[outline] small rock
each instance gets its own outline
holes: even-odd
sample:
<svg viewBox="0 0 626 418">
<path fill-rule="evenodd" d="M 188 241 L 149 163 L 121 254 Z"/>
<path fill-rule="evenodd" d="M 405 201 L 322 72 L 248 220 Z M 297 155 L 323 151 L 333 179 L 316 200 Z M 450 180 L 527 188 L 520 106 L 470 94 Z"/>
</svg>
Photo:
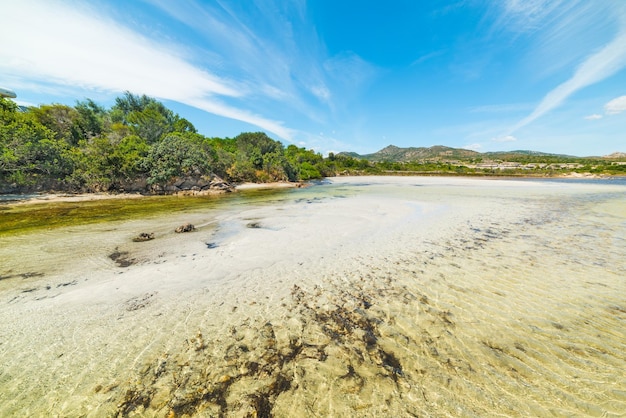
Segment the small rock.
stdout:
<svg viewBox="0 0 626 418">
<path fill-rule="evenodd" d="M 133 241 L 136 242 L 142 242 L 146 241 L 153 240 L 155 237 L 154 233 L 148 233 L 142 232 L 137 236 L 133 238 Z"/>
<path fill-rule="evenodd" d="M 188 223 L 183 225 L 182 225 L 177 228 L 176 228 L 175 232 L 177 233 L 190 232 L 195 231 L 196 227 L 192 224 Z"/>
</svg>

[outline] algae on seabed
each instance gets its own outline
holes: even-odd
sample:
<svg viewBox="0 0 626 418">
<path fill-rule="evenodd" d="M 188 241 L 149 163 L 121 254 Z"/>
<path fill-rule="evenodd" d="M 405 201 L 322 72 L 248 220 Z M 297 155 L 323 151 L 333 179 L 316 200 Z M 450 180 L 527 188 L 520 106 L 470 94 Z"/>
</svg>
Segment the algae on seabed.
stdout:
<svg viewBox="0 0 626 418">
<path fill-rule="evenodd" d="M 39 202 L 35 204 L 11 203 L 0 205 L 0 237 L 30 233 L 70 226 L 103 223 L 114 221 L 138 219 L 170 213 L 177 213 L 215 207 L 219 205 L 237 205 L 252 201 L 270 200 L 277 195 L 285 193 L 281 190 L 270 190 L 261 192 L 239 192 L 231 194 L 225 194 L 194 196 L 144 196 L 140 198 L 119 198 L 88 200 L 77 202 Z"/>
</svg>

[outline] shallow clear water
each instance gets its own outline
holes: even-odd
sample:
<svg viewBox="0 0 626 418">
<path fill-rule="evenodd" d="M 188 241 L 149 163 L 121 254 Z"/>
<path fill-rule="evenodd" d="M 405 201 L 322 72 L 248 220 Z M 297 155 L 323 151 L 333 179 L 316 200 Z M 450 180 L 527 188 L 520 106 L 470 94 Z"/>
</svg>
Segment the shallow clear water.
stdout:
<svg viewBox="0 0 626 418">
<path fill-rule="evenodd" d="M 500 181 L 418 178 L 370 178 L 364 177 L 288 192 L 259 194 L 221 206 L 158 218 L 73 228 L 1 240 L 0 251 L 0 415 L 123 416 L 623 416 L 626 412 L 626 262 L 626 187 L 616 184 Z M 198 232 L 174 235 L 172 228 L 188 220 L 198 226 Z M 131 238 L 141 231 L 155 232 L 156 240 L 135 244 Z M 123 268 L 109 257 L 115 250 L 131 263 Z"/>
</svg>

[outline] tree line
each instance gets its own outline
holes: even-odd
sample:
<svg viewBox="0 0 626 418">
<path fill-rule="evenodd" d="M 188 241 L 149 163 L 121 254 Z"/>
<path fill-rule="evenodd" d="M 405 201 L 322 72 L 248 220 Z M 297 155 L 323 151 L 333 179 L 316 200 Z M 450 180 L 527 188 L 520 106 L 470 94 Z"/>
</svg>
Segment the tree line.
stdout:
<svg viewBox="0 0 626 418">
<path fill-rule="evenodd" d="M 325 158 L 319 153 L 292 145 L 286 146 L 261 132 L 243 133 L 233 138 L 209 137 L 199 134 L 191 122 L 181 117 L 153 98 L 126 93 L 118 98 L 109 110 L 91 100 L 79 101 L 73 106 L 55 104 L 24 108 L 19 107 L 11 100 L 0 98 L 0 193 L 40 190 L 56 190 L 85 192 L 132 190 L 138 183 L 146 191 L 158 191 L 177 179 L 190 177 L 197 178 L 217 176 L 230 183 L 250 182 L 303 181 L 342 174 L 429 174 L 462 175 L 553 175 L 562 173 L 549 168 L 498 170 L 472 168 L 470 162 L 432 160 L 405 162 L 380 161 L 376 162 L 331 153 Z M 624 175 L 626 165 L 618 165 L 606 160 L 512 154 L 505 157 L 507 161 L 552 163 L 559 162 L 576 162 L 584 166 L 571 171 Z"/>
<path fill-rule="evenodd" d="M 148 188 L 157 189 L 177 178 L 211 176 L 216 175 L 229 182 L 302 181 L 334 175 L 336 168 L 334 162 L 313 151 L 293 145 L 286 146 L 261 132 L 243 133 L 233 138 L 209 137 L 199 134 L 192 123 L 181 117 L 153 98 L 126 93 L 116 98 L 113 106 L 108 110 L 91 100 L 79 101 L 73 106 L 57 104 L 20 108 L 12 100 L 0 99 L 0 190 L 24 191 L 38 189 L 78 191 L 121 191 L 130 184 L 143 181 Z"/>
</svg>

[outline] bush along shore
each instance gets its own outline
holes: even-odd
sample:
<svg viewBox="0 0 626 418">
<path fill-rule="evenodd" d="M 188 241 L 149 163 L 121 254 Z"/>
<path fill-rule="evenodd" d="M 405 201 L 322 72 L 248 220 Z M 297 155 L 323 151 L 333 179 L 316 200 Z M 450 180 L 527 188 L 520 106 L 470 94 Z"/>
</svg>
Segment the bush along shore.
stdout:
<svg viewBox="0 0 626 418">
<path fill-rule="evenodd" d="M 113 107 L 106 109 L 91 100 L 79 101 L 73 106 L 54 104 L 35 107 L 20 107 L 10 100 L 0 98 L 0 194 L 47 192 L 91 193 L 198 194 L 231 191 L 235 184 L 246 183 L 299 182 L 339 175 L 450 175 L 505 176 L 626 175 L 626 157 L 620 154 L 613 158 L 594 157 L 584 158 L 522 152 L 484 154 L 440 146 L 403 149 L 391 146 L 374 154 L 363 156 L 352 153 L 329 153 L 326 158 L 314 151 L 292 145 L 285 146 L 261 132 L 243 133 L 233 138 L 209 137 L 199 134 L 193 124 L 151 97 L 134 95 L 128 92 L 116 99 Z"/>
<path fill-rule="evenodd" d="M 333 175 L 335 171 L 319 153 L 292 145 L 286 146 L 262 133 L 243 133 L 234 138 L 213 138 L 199 134 L 192 123 L 176 114 L 153 98 L 127 93 L 117 99 L 109 110 L 88 99 L 73 106 L 56 104 L 24 108 L 7 99 L 0 99 L 0 190 L 1 194 L 56 191 L 80 193 L 105 192 L 137 192 L 149 194 L 173 194 L 183 192 L 197 193 L 232 190 L 236 183 L 299 182 Z"/>
</svg>

